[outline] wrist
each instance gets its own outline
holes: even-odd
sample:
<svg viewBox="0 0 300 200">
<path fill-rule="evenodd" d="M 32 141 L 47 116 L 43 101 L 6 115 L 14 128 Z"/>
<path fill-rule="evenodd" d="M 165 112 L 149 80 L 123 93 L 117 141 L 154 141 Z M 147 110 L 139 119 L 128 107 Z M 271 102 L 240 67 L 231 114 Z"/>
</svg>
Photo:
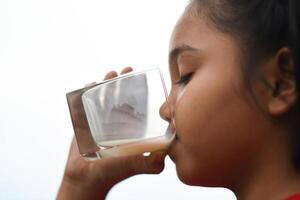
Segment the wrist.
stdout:
<svg viewBox="0 0 300 200">
<path fill-rule="evenodd" d="M 70 199 L 75 200 L 80 200 L 91 199 L 91 200 L 95 199 L 100 200 L 104 200 L 106 196 L 111 188 L 107 186 L 103 185 L 101 187 L 101 183 L 93 184 L 89 183 L 85 183 L 84 181 L 79 180 L 71 179 L 65 176 L 64 176 L 57 196 L 57 200 L 66 200 Z"/>
</svg>

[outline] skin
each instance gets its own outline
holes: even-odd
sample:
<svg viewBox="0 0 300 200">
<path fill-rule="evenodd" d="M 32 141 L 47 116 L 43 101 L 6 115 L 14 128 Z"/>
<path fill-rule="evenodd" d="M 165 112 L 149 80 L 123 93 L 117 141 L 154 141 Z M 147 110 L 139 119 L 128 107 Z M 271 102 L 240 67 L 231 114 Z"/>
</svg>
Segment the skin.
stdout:
<svg viewBox="0 0 300 200">
<path fill-rule="evenodd" d="M 57 195 L 57 199 L 60 200 L 70 199 L 75 200 L 96 199 L 94 200 L 104 199 L 112 187 L 119 182 L 129 177 L 139 174 L 159 174 L 164 168 L 164 159 L 167 153 L 162 151 L 153 153 L 149 156 L 145 157 L 142 155 L 130 156 L 114 158 L 108 158 L 96 161 L 86 161 L 80 156 L 77 144 L 75 138 L 74 138 L 71 145 L 69 156 L 61 185 Z M 118 76 L 117 72 L 111 71 L 105 76 L 105 80 Z M 121 75 L 132 71 L 132 67 L 127 67 L 122 70 Z"/>
<path fill-rule="evenodd" d="M 170 122 L 174 119 L 177 136 L 168 153 L 176 165 L 177 173 L 180 180 L 189 185 L 216 187 L 225 187 L 231 189 L 239 199 L 247 200 L 256 199 L 283 199 L 300 191 L 300 176 L 294 167 L 291 159 L 292 151 L 292 133 L 296 117 L 293 111 L 297 100 L 297 96 L 294 77 L 287 74 L 283 67 L 290 70 L 294 68 L 290 49 L 285 47 L 282 48 L 255 67 L 257 76 L 251 77 L 252 93 L 245 81 L 241 65 L 243 57 L 240 52 L 239 42 L 234 38 L 215 29 L 206 18 L 201 15 L 196 5 L 191 4 L 186 10 L 175 27 L 170 44 L 170 73 L 172 85 L 168 103 L 163 104 L 160 111 L 162 118 Z M 86 195 L 90 195 L 90 199 L 104 199 L 111 187 L 120 181 L 135 174 L 146 173 L 158 173 L 162 171 L 165 152 L 154 152 L 150 157 L 134 156 L 100 160 L 95 162 L 87 162 L 80 158 L 75 140 L 72 145 L 63 181 L 57 199 L 87 199 Z M 184 83 L 176 83 L 184 76 L 193 73 Z M 117 76 L 116 72 L 111 72 L 105 77 L 107 79 Z M 279 90 L 274 97 L 275 82 L 280 85 Z M 133 69 L 127 68 L 121 73 L 127 73 Z M 172 113 L 168 107 L 172 107 Z"/>
<path fill-rule="evenodd" d="M 274 123 L 276 117 L 285 115 L 295 103 L 296 97 L 294 80 L 286 77 L 280 69 L 281 59 L 289 58 L 289 49 L 282 49 L 276 54 L 267 59 L 261 64 L 259 74 L 265 77 L 265 81 L 271 85 L 278 80 L 282 85 L 283 89 L 277 98 L 272 96 L 273 91 L 257 78 L 253 77 L 252 81 L 253 95 L 246 85 L 241 67 L 241 56 L 239 43 L 233 38 L 212 28 L 207 19 L 201 16 L 195 5 L 188 8 L 176 26 L 171 41 L 171 50 L 184 46 L 184 49 L 194 49 L 185 51 L 170 58 L 170 71 L 173 85 L 170 96 L 170 101 L 175 111 L 174 115 L 177 133 L 177 138 L 170 152 L 170 156 L 175 162 L 179 178 L 185 183 L 191 185 L 227 187 L 234 191 L 239 199 L 280 199 L 300 190 L 299 185 L 299 176 L 293 167 L 291 159 L 291 129 L 292 123 L 288 124 L 282 119 Z M 188 84 L 175 84 L 179 78 L 193 72 Z M 166 112 L 164 119 L 172 116 Z"/>
</svg>

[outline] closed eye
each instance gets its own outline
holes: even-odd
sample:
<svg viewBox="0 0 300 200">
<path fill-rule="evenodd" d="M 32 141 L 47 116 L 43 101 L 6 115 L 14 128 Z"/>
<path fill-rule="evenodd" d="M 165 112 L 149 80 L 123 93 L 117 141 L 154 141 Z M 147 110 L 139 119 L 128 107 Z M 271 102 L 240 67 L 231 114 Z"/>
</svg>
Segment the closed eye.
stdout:
<svg viewBox="0 0 300 200">
<path fill-rule="evenodd" d="M 190 80 L 192 75 L 194 74 L 192 73 L 190 73 L 186 75 L 181 77 L 180 80 L 177 81 L 176 84 L 181 85 L 187 85 Z"/>
</svg>

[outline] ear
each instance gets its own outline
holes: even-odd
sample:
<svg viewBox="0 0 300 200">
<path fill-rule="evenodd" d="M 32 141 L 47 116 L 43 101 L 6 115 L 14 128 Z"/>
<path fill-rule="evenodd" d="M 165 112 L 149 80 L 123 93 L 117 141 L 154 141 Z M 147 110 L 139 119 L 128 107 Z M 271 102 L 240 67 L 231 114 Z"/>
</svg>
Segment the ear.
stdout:
<svg viewBox="0 0 300 200">
<path fill-rule="evenodd" d="M 270 114 L 275 116 L 279 116 L 290 111 L 292 107 L 296 104 L 298 94 L 297 93 L 296 82 L 296 78 L 294 74 L 294 62 L 292 53 L 290 49 L 285 47 L 279 50 L 273 60 L 270 64 L 269 69 L 268 82 L 270 83 L 271 87 L 268 104 L 268 109 Z"/>
</svg>

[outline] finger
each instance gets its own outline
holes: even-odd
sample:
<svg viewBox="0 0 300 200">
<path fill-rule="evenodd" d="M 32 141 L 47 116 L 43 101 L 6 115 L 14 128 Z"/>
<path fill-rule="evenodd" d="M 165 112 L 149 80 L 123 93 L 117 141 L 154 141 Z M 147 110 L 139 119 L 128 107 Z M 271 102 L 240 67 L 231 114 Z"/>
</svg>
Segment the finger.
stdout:
<svg viewBox="0 0 300 200">
<path fill-rule="evenodd" d="M 125 163 L 128 169 L 128 177 L 139 174 L 158 174 L 162 172 L 164 168 L 164 162 L 166 155 L 167 154 L 163 151 L 159 152 L 155 152 L 150 154 L 151 155 L 146 157 L 144 156 L 133 156 L 129 158 L 131 159 L 127 159 Z"/>
<path fill-rule="evenodd" d="M 117 72 L 116 71 L 112 71 L 108 73 L 107 73 L 105 77 L 104 76 L 104 80 L 112 79 L 113 78 L 118 76 Z"/>
<path fill-rule="evenodd" d="M 154 152 L 152 153 L 148 156 L 147 157 L 143 156 L 139 156 L 128 161 L 132 171 L 133 175 L 138 174 L 157 174 L 163 171 L 164 167 L 164 160 L 166 156 L 166 152 L 164 151 L 160 151 L 158 152 Z"/>
<path fill-rule="evenodd" d="M 92 82 L 87 84 L 83 87 L 90 87 L 97 84 L 97 82 Z"/>
<path fill-rule="evenodd" d="M 116 183 L 125 179 L 132 176 L 139 174 L 157 174 L 163 171 L 164 167 L 164 160 L 166 156 L 166 152 L 154 152 L 156 153 L 151 153 L 151 155 L 147 157 L 142 156 L 142 155 L 113 158 L 107 158 L 96 162 L 96 166 L 95 166 L 98 176 L 99 180 L 101 180 L 105 182 L 110 181 Z"/>
<path fill-rule="evenodd" d="M 121 72 L 121 74 L 125 74 L 133 71 L 133 68 L 131 67 L 128 67 L 124 68 Z"/>
</svg>

